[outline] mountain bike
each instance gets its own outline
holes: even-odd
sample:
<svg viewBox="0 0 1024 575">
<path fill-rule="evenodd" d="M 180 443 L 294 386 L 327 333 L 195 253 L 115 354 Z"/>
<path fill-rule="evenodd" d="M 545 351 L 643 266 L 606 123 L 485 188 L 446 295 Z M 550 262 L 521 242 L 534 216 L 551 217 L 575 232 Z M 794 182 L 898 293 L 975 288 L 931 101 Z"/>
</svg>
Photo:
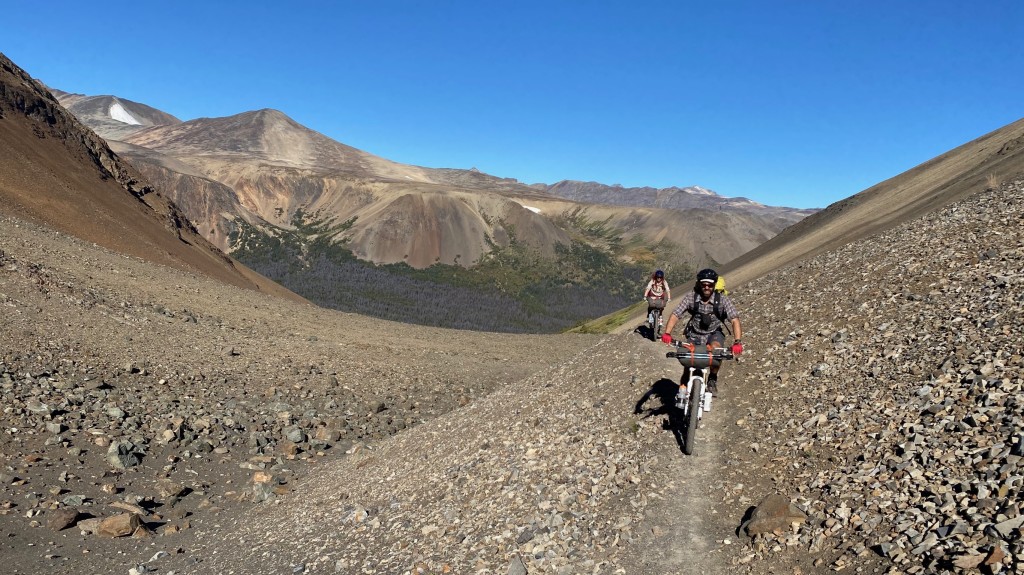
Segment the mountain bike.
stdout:
<svg viewBox="0 0 1024 575">
<path fill-rule="evenodd" d="M 668 301 L 661 297 L 648 296 L 645 299 L 650 310 L 647 317 L 646 324 L 649 328 L 650 340 L 656 341 L 660 338 L 660 333 L 663 327 L 663 314 Z"/>
<path fill-rule="evenodd" d="M 659 339 L 662 326 L 662 309 L 657 308 L 653 308 L 648 315 L 647 324 L 650 329 L 650 337 L 651 341 L 656 341 Z"/>
<path fill-rule="evenodd" d="M 677 359 L 686 369 L 683 376 L 686 380 L 681 379 L 679 389 L 676 396 L 676 408 L 682 410 L 685 426 L 683 452 L 689 456 L 694 451 L 696 431 L 704 413 L 711 411 L 713 395 L 707 387 L 706 380 L 711 367 L 720 365 L 721 361 L 734 358 L 733 353 L 727 348 L 719 348 L 700 350 L 694 344 L 683 341 L 673 340 L 672 344 L 677 350 L 666 353 L 666 357 Z"/>
</svg>

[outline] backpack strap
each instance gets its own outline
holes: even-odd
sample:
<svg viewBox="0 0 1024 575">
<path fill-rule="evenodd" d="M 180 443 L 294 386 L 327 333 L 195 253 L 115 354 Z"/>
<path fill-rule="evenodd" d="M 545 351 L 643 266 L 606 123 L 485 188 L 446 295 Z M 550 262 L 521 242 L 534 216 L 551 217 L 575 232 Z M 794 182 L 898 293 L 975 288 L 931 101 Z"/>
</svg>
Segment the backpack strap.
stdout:
<svg viewBox="0 0 1024 575">
<path fill-rule="evenodd" d="M 724 324 L 726 318 L 724 310 L 722 309 L 721 300 L 721 292 L 716 291 L 714 294 L 714 313 L 717 318 Z"/>
<path fill-rule="evenodd" d="M 721 292 L 715 292 L 714 309 L 714 314 L 719 318 L 724 333 L 732 334 L 731 326 L 727 322 L 727 315 L 721 304 Z"/>
</svg>

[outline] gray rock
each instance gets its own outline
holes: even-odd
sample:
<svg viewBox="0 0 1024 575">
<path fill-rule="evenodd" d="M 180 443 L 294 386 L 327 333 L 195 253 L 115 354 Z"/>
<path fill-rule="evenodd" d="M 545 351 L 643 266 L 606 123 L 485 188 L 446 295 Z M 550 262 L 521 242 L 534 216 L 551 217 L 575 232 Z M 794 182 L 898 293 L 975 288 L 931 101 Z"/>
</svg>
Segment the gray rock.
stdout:
<svg viewBox="0 0 1024 575">
<path fill-rule="evenodd" d="M 133 443 L 126 441 L 115 441 L 110 444 L 107 453 L 107 460 L 115 469 L 125 469 L 139 465 L 143 454 Z"/>
<path fill-rule="evenodd" d="M 508 567 L 507 574 L 510 575 L 528 575 L 528 571 L 526 566 L 520 556 L 516 555 L 510 562 Z"/>
</svg>

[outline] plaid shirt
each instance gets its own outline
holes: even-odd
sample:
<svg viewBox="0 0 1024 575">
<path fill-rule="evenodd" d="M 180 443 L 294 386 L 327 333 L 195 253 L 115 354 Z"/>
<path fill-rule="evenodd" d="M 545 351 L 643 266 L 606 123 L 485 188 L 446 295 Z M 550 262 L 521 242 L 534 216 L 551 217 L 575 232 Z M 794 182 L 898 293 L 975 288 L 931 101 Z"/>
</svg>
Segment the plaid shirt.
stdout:
<svg viewBox="0 0 1024 575">
<path fill-rule="evenodd" d="M 714 313 L 714 293 L 707 301 L 699 301 L 698 308 L 698 314 L 692 316 L 686 324 L 684 334 L 700 334 L 704 335 L 716 332 L 722 329 L 722 323 Z M 700 300 L 699 294 L 692 290 L 684 295 L 673 312 L 675 316 L 681 320 L 684 314 L 688 313 L 694 302 L 695 298 Z M 721 295 L 720 307 L 729 321 L 738 317 L 738 311 L 729 296 Z M 704 314 L 712 318 L 708 329 L 700 329 L 700 314 Z"/>
</svg>

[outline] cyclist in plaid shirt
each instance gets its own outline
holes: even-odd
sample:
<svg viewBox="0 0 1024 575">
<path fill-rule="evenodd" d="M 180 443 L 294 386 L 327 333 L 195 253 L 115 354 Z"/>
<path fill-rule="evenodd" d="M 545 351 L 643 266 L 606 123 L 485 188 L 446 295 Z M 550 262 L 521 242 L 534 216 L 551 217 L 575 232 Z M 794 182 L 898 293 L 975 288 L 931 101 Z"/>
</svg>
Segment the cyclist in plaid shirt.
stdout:
<svg viewBox="0 0 1024 575">
<path fill-rule="evenodd" d="M 724 321 L 730 322 L 734 342 L 731 349 L 734 355 L 740 355 L 743 351 L 741 340 L 742 330 L 737 309 L 730 298 L 714 290 L 718 277 L 718 273 L 711 269 L 706 269 L 699 271 L 694 289 L 683 296 L 679 304 L 669 317 L 661 341 L 671 344 L 672 340 L 671 333 L 685 312 L 691 315 L 684 328 L 683 333 L 685 340 L 696 345 L 717 348 L 725 347 Z M 713 394 L 717 395 L 717 374 L 721 365 L 715 365 L 711 367 L 708 385 Z"/>
</svg>

